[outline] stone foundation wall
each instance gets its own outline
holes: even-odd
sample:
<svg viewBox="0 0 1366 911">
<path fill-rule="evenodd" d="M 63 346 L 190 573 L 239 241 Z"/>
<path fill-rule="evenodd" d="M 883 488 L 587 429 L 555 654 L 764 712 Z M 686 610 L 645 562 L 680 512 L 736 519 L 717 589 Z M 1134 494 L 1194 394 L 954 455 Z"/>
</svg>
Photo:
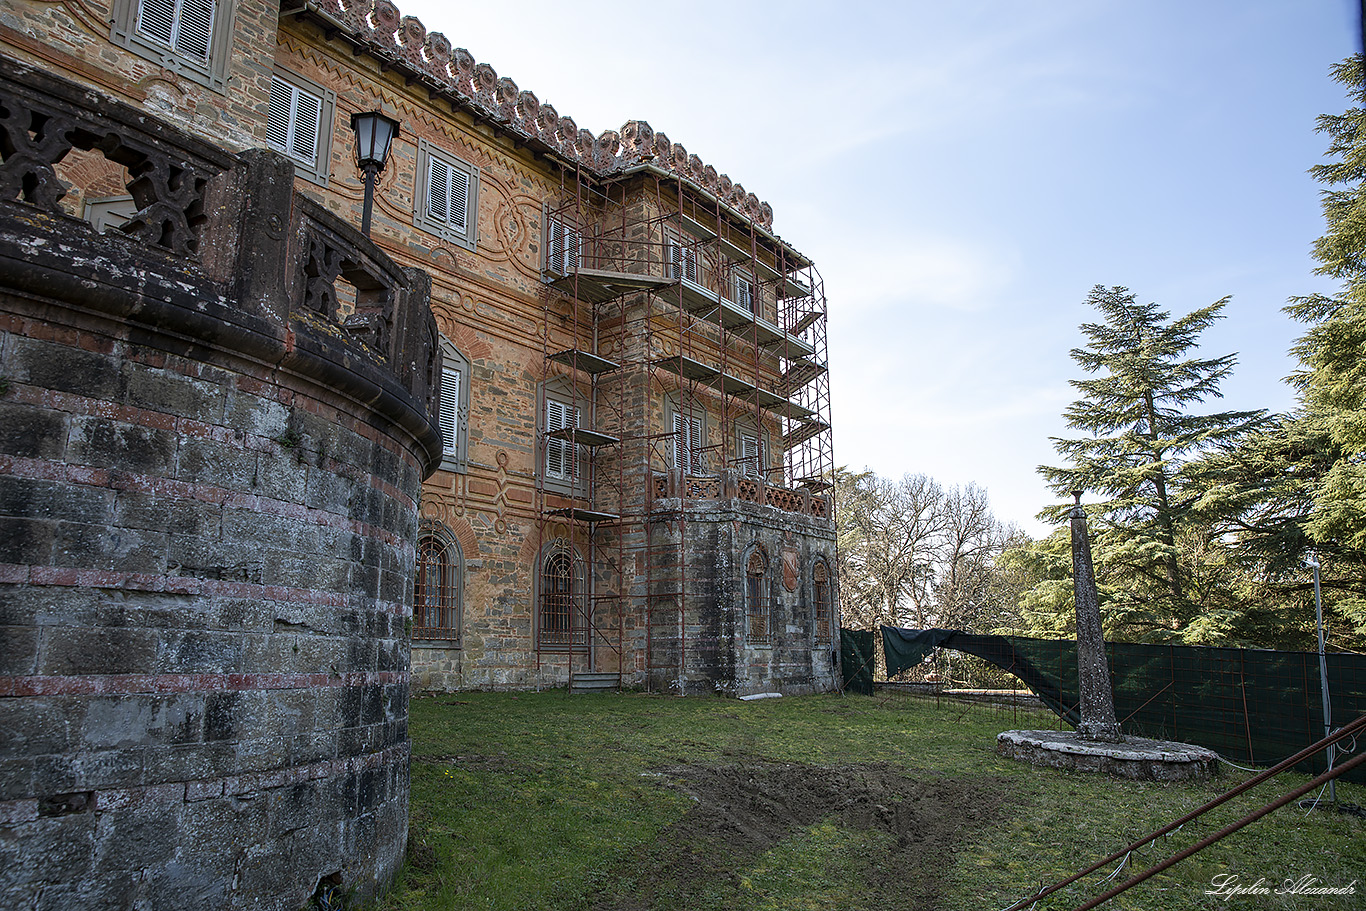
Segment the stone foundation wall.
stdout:
<svg viewBox="0 0 1366 911">
<path fill-rule="evenodd" d="M 682 501 L 675 499 L 655 502 L 658 521 L 652 524 L 652 552 L 662 563 L 655 598 L 666 599 L 679 588 L 667 567 L 679 536 L 678 516 L 684 518 L 684 586 L 683 675 L 649 669 L 677 661 L 659 655 L 676 655 L 680 638 L 675 627 L 649 632 L 654 655 L 640 677 L 651 676 L 654 687 L 663 691 L 741 695 L 763 692 L 794 694 L 831 691 L 838 688 L 838 623 L 832 613 L 829 638 L 817 636 L 812 568 L 822 558 L 833 570 L 835 558 L 834 532 L 824 520 L 738 500 Z M 758 546 L 769 561 L 764 590 L 772 598 L 768 642 L 754 643 L 746 635 L 745 576 L 747 555 Z M 643 628 L 634 646 L 643 654 L 646 638 Z"/>
<path fill-rule="evenodd" d="M 149 135 L 120 107 L 6 64 L 0 78 L 8 102 L 61 121 L 97 119 L 155 166 L 163 156 L 191 169 L 179 197 L 155 201 L 175 230 L 105 234 L 42 204 L 0 199 L 0 772 L 0 907 L 34 909 L 299 909 L 327 876 L 358 896 L 372 895 L 392 878 L 403 858 L 408 814 L 408 630 L 420 484 L 439 456 L 439 435 L 431 420 L 430 354 L 435 336 L 422 275 L 397 269 L 352 230 L 293 193 L 293 169 L 281 156 L 257 151 L 235 159 L 157 126 Z M 339 275 L 368 290 L 351 320 L 338 313 L 329 290 Z M 42 160 L 30 165 L 30 183 L 44 180 Z"/>
</svg>

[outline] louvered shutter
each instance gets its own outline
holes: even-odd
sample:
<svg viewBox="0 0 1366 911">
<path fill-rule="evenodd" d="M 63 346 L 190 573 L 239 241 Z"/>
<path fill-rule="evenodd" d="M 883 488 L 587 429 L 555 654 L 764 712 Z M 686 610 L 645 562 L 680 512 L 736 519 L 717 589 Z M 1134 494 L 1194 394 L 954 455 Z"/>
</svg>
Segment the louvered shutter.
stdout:
<svg viewBox="0 0 1366 911">
<path fill-rule="evenodd" d="M 550 219 L 549 224 L 549 270 L 558 274 L 567 275 L 575 273 L 579 267 L 579 254 L 581 246 L 581 236 L 579 232 L 556 219 Z"/>
<path fill-rule="evenodd" d="M 137 31 L 157 41 L 167 45 L 173 45 L 175 34 L 176 7 L 175 0 L 141 0 L 138 12 Z"/>
<path fill-rule="evenodd" d="M 734 301 L 736 305 L 752 313 L 755 312 L 753 289 L 753 285 L 746 277 L 736 276 L 734 280 Z"/>
<path fill-rule="evenodd" d="M 429 157 L 427 206 L 428 217 L 437 222 L 445 223 L 449 221 L 450 203 L 450 166 L 434 157 Z"/>
<path fill-rule="evenodd" d="M 276 76 L 272 83 L 266 130 L 266 141 L 269 146 L 306 165 L 313 166 L 317 163 L 323 99 Z"/>
<path fill-rule="evenodd" d="M 278 78 L 272 81 L 266 130 L 266 143 L 278 151 L 287 152 L 289 148 L 289 134 L 290 114 L 293 96 L 292 87 Z"/>
<path fill-rule="evenodd" d="M 214 0 L 181 0 L 178 21 L 178 27 L 174 45 L 175 49 L 182 54 L 207 61 L 211 45 L 215 10 Z"/>
<path fill-rule="evenodd" d="M 290 144 L 290 151 L 297 160 L 310 165 L 316 163 L 318 156 L 318 144 L 323 100 L 318 96 L 293 86 L 294 100 L 293 132 Z"/>
<path fill-rule="evenodd" d="M 669 248 L 669 253 L 673 278 L 682 278 L 691 281 L 697 281 L 697 272 L 695 250 L 678 243 L 670 243 Z"/>
<path fill-rule="evenodd" d="M 685 471 L 690 469 L 689 436 L 685 431 L 685 420 L 683 415 L 675 413 L 673 417 L 674 451 L 674 466 Z"/>
<path fill-rule="evenodd" d="M 546 476 L 561 479 L 569 479 L 573 477 L 575 465 L 576 446 L 568 441 L 559 439 L 547 439 L 546 444 Z M 551 432 L 578 425 L 578 417 L 577 410 L 571 406 L 551 399 L 546 399 L 546 432 Z"/>
<path fill-rule="evenodd" d="M 744 474 L 754 476 L 762 476 L 762 451 L 758 438 L 752 435 L 741 433 L 739 440 L 741 469 Z"/>
<path fill-rule="evenodd" d="M 451 167 L 449 171 L 450 199 L 448 222 L 453 229 L 460 233 L 465 233 L 467 222 L 468 192 L 468 176 L 461 170 Z"/>
<path fill-rule="evenodd" d="M 674 448 L 674 462 L 675 466 L 689 472 L 696 472 L 701 468 L 702 422 L 700 418 L 690 418 L 676 412 L 673 416 Z"/>
<path fill-rule="evenodd" d="M 443 454 L 450 455 L 457 455 L 459 419 L 461 370 L 449 367 L 443 367 L 440 395 L 439 422 L 443 440 Z"/>
</svg>

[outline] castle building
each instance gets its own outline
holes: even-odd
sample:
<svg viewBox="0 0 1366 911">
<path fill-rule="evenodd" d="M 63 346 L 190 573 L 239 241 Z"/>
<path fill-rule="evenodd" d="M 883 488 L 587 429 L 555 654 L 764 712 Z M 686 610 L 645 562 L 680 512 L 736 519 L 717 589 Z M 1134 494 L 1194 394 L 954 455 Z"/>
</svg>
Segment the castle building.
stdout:
<svg viewBox="0 0 1366 911">
<path fill-rule="evenodd" d="M 411 635 L 412 672 L 421 689 L 643 686 L 661 692 L 804 692 L 835 688 L 838 638 L 825 297 L 813 262 L 773 232 L 770 206 L 641 120 L 594 135 L 385 0 L 14 0 L 0 16 L 0 50 L 16 60 L 71 79 L 228 150 L 272 149 L 293 162 L 297 191 L 349 224 L 360 224 L 364 195 L 351 116 L 377 110 L 400 125 L 374 193 L 370 239 L 397 264 L 428 273 L 439 348 L 441 463 L 422 486 Z M 66 212 L 116 231 L 140 209 L 135 175 L 107 156 L 77 150 L 58 165 Z M 334 288 L 341 319 L 363 320 L 370 287 L 332 262 L 313 266 Z"/>
<path fill-rule="evenodd" d="M 674 694 L 825 691 L 836 687 L 838 627 L 824 290 L 811 262 L 773 232 L 770 207 L 641 120 L 595 136 L 383 0 L 10 0 L 0 8 L 0 908 L 292 909 L 337 890 L 364 901 L 391 880 L 405 856 L 409 788 L 408 698 L 412 688 L 641 687 Z M 370 113 L 400 126 L 378 179 L 357 164 Z"/>
</svg>

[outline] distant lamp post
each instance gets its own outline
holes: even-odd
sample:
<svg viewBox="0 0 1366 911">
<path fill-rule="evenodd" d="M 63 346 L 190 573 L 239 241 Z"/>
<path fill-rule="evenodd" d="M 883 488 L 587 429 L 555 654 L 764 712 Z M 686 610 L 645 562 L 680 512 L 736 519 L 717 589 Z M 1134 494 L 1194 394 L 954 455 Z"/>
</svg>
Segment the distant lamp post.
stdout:
<svg viewBox="0 0 1366 911">
<path fill-rule="evenodd" d="M 1323 620 L 1320 575 L 1321 565 L 1316 556 L 1311 556 L 1304 562 L 1312 569 L 1315 600 L 1318 653 L 1320 669 L 1323 721 L 1325 738 L 1331 734 L 1331 706 L 1326 661 L 1326 634 Z M 1335 755 L 1335 745 L 1328 745 L 1326 752 L 1328 769 L 1333 767 Z M 1335 778 L 1330 784 L 1330 801 L 1336 805 Z"/>
<path fill-rule="evenodd" d="M 352 114 L 351 125 L 356 137 L 355 149 L 357 166 L 364 172 L 365 190 L 361 230 L 368 239 L 370 230 L 375 180 L 385 165 L 392 141 L 399 133 L 399 122 L 377 111 Z"/>
</svg>

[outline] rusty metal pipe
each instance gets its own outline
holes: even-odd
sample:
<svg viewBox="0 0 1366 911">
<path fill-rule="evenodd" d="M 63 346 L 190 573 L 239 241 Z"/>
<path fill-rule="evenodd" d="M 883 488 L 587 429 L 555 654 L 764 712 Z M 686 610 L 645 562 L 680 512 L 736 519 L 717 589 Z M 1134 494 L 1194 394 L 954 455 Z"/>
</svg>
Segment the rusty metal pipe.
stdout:
<svg viewBox="0 0 1366 911">
<path fill-rule="evenodd" d="M 1328 782 L 1333 781 L 1348 771 L 1366 762 L 1366 753 L 1362 753 L 1340 766 L 1330 769 L 1303 786 L 1233 823 L 1162 862 L 1136 875 L 1124 883 L 1078 907 L 1073 911 L 1090 911 L 1130 888 L 1159 873 L 1249 824 Z"/>
<path fill-rule="evenodd" d="M 1242 783 L 1160 829 L 1095 863 L 1070 877 L 1013 904 L 1003 911 L 1018 911 L 1098 870 L 1162 836 L 1169 834 L 1197 817 L 1286 770 L 1323 749 L 1329 744 L 1354 735 L 1366 729 L 1366 713 L 1337 731 L 1248 780 Z"/>
</svg>

